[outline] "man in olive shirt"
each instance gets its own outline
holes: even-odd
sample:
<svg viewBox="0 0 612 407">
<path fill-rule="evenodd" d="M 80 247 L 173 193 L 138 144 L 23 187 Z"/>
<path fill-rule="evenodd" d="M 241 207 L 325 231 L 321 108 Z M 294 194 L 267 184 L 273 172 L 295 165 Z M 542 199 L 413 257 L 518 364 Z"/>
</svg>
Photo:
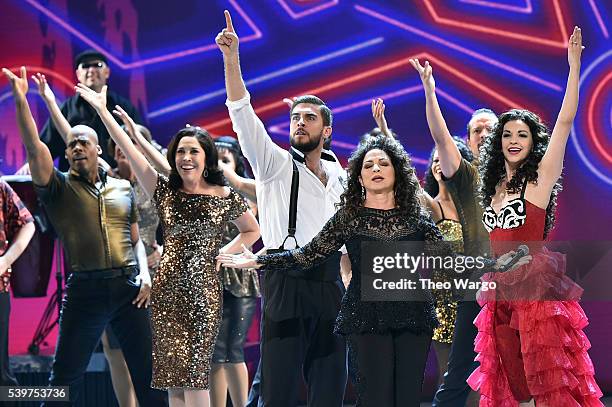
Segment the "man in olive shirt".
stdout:
<svg viewBox="0 0 612 407">
<path fill-rule="evenodd" d="M 76 401 L 88 362 L 106 325 L 110 324 L 118 338 L 128 366 L 140 406 L 165 405 L 165 393 L 150 388 L 152 369 L 151 331 L 148 307 L 151 286 L 144 247 L 139 238 L 134 194 L 128 181 L 108 177 L 98 166 L 97 158 L 101 151 L 95 130 L 83 125 L 73 127 L 68 135 L 65 153 L 70 166 L 69 172 L 63 174 L 53 167 L 53 161 L 48 147 L 39 139 L 36 127 L 25 96 L 28 88 L 26 72 L 22 66 L 20 78 L 6 69 L 2 70 L 9 78 L 15 100 L 20 135 L 25 146 L 33 182 L 36 190 L 65 249 L 73 272 L 67 281 L 59 325 L 59 336 L 50 381 L 51 386 L 70 386 L 70 400 Z"/>
<path fill-rule="evenodd" d="M 431 66 L 427 61 L 423 66 L 414 58 L 410 63 L 419 72 L 425 92 L 427 121 L 438 151 L 439 161 L 443 176 L 457 210 L 462 228 L 465 255 L 489 257 L 490 253 L 489 235 L 482 223 L 483 210 L 478 199 L 478 185 L 479 181 L 478 166 L 479 150 L 484 141 L 491 133 L 498 120 L 494 112 L 488 109 L 479 109 L 474 112 L 467 126 L 468 134 L 467 138 L 468 144 L 475 158 L 471 163 L 463 159 L 447 127 L 436 97 L 434 80 Z M 453 340 L 446 373 L 443 381 L 434 398 L 432 407 L 460 407 L 478 405 L 476 398 L 472 397 L 468 400 L 471 390 L 466 380 L 479 364 L 475 360 L 474 340 L 477 334 L 477 328 L 472 324 L 481 309 L 475 301 L 460 301 L 458 305 Z"/>
</svg>

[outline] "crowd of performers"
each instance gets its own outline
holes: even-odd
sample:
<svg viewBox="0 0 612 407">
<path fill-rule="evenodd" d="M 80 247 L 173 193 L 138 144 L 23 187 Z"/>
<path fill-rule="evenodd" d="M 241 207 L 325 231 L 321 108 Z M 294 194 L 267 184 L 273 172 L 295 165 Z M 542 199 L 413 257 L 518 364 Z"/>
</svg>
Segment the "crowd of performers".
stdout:
<svg viewBox="0 0 612 407">
<path fill-rule="evenodd" d="M 290 151 L 275 145 L 255 112 L 240 69 L 239 40 L 226 10 L 226 26 L 215 39 L 224 59 L 228 111 L 237 137 L 212 138 L 206 130 L 191 125 L 177 131 L 164 155 L 130 102 L 106 88 L 110 72 L 105 56 L 91 49 L 76 57 L 77 92 L 59 107 L 44 75 L 31 76 L 50 113 L 50 120 L 39 134 L 26 99 L 29 84 L 25 67 L 18 73 L 3 69 L 12 86 L 19 128 L 28 163 L 24 166 L 66 252 L 70 269 L 62 305 L 57 346 L 49 384 L 70 386 L 70 401 L 76 401 L 90 357 L 101 339 L 120 406 L 226 406 L 228 393 L 234 406 L 296 407 L 302 380 L 306 383 L 308 406 L 342 407 L 350 364 L 359 406 L 418 406 L 428 352 L 433 343 L 441 378 L 433 406 L 602 406 L 583 329 L 588 321 L 578 302 L 581 290 L 551 264 L 558 254 L 543 249 L 521 258 L 506 274 L 495 271 L 515 254 L 503 242 L 544 241 L 553 226 L 567 139 L 577 110 L 582 36 L 577 26 L 568 41 L 569 74 L 563 104 L 551 133 L 531 111 L 515 109 L 497 115 L 489 109 L 476 110 L 467 124 L 467 142 L 451 136 L 437 101 L 432 65 L 410 60 L 425 89 L 426 119 L 435 144 L 422 188 L 407 152 L 387 125 L 383 100 L 372 101 L 372 113 L 378 127 L 363 136 L 344 169 L 330 149 L 333 114 L 318 96 L 304 95 L 290 100 Z M 482 280 L 495 282 L 510 292 L 526 287 L 559 293 L 553 300 L 514 301 L 510 296 L 480 295 L 477 301 L 457 301 L 448 293 L 434 293 L 422 301 L 364 301 L 361 296 L 361 248 L 363 242 L 451 242 L 455 255 L 486 256 L 495 260 Z M 7 292 L 11 264 L 25 248 L 34 231 L 31 215 L 6 184 L 1 184 L 0 285 Z M 242 347 L 258 301 L 262 295 L 261 356 L 251 391 Z M 12 383 L 6 356 L 6 334 L 3 330 L 2 382 Z M 4 327 L 8 330 L 8 294 L 2 293 Z M 254 255 L 250 248 L 261 237 L 265 249 Z M 255 178 L 246 177 L 245 158 Z M 157 244 L 158 225 L 164 238 Z"/>
</svg>

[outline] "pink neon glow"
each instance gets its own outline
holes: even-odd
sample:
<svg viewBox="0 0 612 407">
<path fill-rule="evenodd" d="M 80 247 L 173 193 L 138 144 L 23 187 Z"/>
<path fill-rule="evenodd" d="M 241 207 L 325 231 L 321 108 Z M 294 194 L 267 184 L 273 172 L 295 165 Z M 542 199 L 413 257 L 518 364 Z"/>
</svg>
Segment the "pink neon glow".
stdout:
<svg viewBox="0 0 612 407">
<path fill-rule="evenodd" d="M 122 69 L 128 69 L 139 68 L 144 66 L 193 55 L 217 49 L 216 43 L 171 53 L 152 58 L 142 59 L 128 63 L 124 62 L 115 56 L 111 52 L 81 33 L 61 18 L 35 0 L 26 0 L 24 1 L 46 16 L 68 32 L 80 40 L 88 46 L 106 55 L 108 59 Z M 246 42 L 261 38 L 262 34 L 260 30 L 238 4 L 237 0 L 229 0 L 230 3 L 244 19 L 249 27 L 253 30 L 253 34 L 241 38 L 241 42 Z"/>
<path fill-rule="evenodd" d="M 393 99 L 400 96 L 422 91 L 423 87 L 420 85 L 405 88 L 400 90 L 369 98 L 368 98 L 332 109 L 335 115 L 361 107 L 368 106 L 370 105 L 373 99 L 380 98 L 386 101 Z M 443 98 L 456 105 L 463 110 L 470 114 L 475 110 L 469 107 L 439 88 L 436 88 L 436 93 L 438 94 Z M 272 133 L 286 135 L 290 124 L 284 123 L 270 126 L 267 129 Z M 334 140 L 334 146 L 350 150 L 355 149 L 357 145 Z M 424 165 L 428 165 L 428 160 L 421 158 L 412 156 L 411 158 L 413 162 Z"/>
<path fill-rule="evenodd" d="M 41 73 L 47 76 L 58 79 L 62 83 L 72 90 L 77 82 L 75 80 L 71 80 L 60 74 L 56 72 L 43 67 L 37 66 L 31 66 L 25 65 L 28 76 L 28 80 L 30 80 L 30 76 L 37 73 Z M 14 67 L 6 68 L 18 74 L 21 66 L 16 66 Z M 6 78 L 3 74 L 0 77 Z"/>
<path fill-rule="evenodd" d="M 511 100 L 503 96 L 477 81 L 453 68 L 437 58 L 426 53 L 419 53 L 419 54 L 397 60 L 397 61 L 336 81 L 321 86 L 317 88 L 303 91 L 302 94 L 320 94 L 330 90 L 344 86 L 367 78 L 405 65 L 409 65 L 409 58 L 423 58 L 434 62 L 434 66 L 438 67 L 447 71 L 452 75 L 459 77 L 463 82 L 468 83 L 473 89 L 478 89 L 509 107 L 521 108 L 522 104 Z M 256 109 L 257 114 L 261 114 L 274 109 L 287 106 L 284 102 L 279 101 L 270 103 Z M 226 125 L 232 122 L 227 118 L 210 123 L 201 125 L 209 130 Z"/>
<path fill-rule="evenodd" d="M 435 9 L 430 0 L 423 0 L 425 7 L 436 23 L 457 27 L 466 30 L 476 31 L 505 37 L 527 42 L 531 42 L 543 45 L 559 48 L 566 48 L 567 33 L 565 29 L 565 24 L 558 0 L 551 0 L 555 11 L 555 15 L 561 35 L 561 40 L 555 40 L 543 38 L 537 35 L 525 35 L 512 31 L 502 30 L 476 24 L 466 24 L 465 22 L 454 19 L 445 18 L 440 16 Z"/>
<path fill-rule="evenodd" d="M 479 53 L 446 40 L 442 38 L 421 30 L 365 7 L 356 4 L 355 7 L 358 11 L 404 30 L 438 43 L 499 68 L 531 81 L 559 92 L 563 89 L 558 85 L 540 78 L 534 75 L 518 69 L 512 66 L 503 63 Z"/>
<path fill-rule="evenodd" d="M 605 38 L 609 38 L 609 35 L 605 24 L 603 20 L 595 2 L 595 0 L 589 0 L 589 2 L 594 14 L 600 28 Z"/>
<path fill-rule="evenodd" d="M 323 10 L 329 8 L 338 4 L 340 0 L 332 0 L 318 5 L 300 12 L 296 12 L 292 10 L 285 0 L 277 0 L 281 6 L 289 15 L 293 19 L 299 19 L 305 16 L 309 15 L 314 14 Z"/>
<path fill-rule="evenodd" d="M 595 130 L 594 120 L 595 108 L 597 100 L 600 94 L 604 88 L 612 78 L 612 70 L 601 80 L 598 83 L 592 94 L 589 98 L 589 103 L 587 111 L 587 119 L 588 133 L 593 142 L 596 149 L 609 163 L 612 163 L 612 157 L 601 144 L 598 138 L 598 136 Z"/>
<path fill-rule="evenodd" d="M 525 0 L 525 6 L 522 7 L 482 0 L 460 0 L 460 2 L 478 5 L 485 7 L 495 8 L 500 9 L 521 13 L 528 14 L 532 13 L 533 11 L 531 0 Z"/>
</svg>

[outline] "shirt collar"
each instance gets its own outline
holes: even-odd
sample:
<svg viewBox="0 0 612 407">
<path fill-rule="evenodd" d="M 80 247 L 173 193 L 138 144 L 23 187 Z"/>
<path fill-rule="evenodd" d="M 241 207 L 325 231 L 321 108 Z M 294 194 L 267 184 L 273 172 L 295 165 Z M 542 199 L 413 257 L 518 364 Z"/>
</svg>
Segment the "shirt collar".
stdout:
<svg viewBox="0 0 612 407">
<path fill-rule="evenodd" d="M 98 169 L 98 173 L 99 179 L 103 185 L 106 184 L 108 174 L 106 170 L 99 166 Z M 70 177 L 74 179 L 78 180 L 82 182 L 90 183 L 89 180 L 82 176 L 72 169 L 70 169 L 69 172 Z"/>
<path fill-rule="evenodd" d="M 304 154 L 300 151 L 292 147 L 291 148 L 290 152 L 294 160 L 295 160 L 301 163 L 305 163 L 305 159 Z M 328 150 L 322 150 L 321 155 L 321 159 L 332 162 L 336 162 L 337 160 L 332 152 Z"/>
</svg>

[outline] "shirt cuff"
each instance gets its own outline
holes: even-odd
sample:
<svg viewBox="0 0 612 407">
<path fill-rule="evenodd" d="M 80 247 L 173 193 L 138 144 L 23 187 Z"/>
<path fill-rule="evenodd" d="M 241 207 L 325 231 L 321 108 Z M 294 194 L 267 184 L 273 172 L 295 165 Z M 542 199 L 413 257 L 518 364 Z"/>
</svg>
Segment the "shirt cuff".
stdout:
<svg viewBox="0 0 612 407">
<path fill-rule="evenodd" d="M 248 91 L 247 91 L 245 96 L 244 97 L 240 99 L 235 101 L 231 101 L 227 98 L 225 103 L 229 110 L 237 110 L 245 106 L 250 104 L 250 95 Z"/>
</svg>

